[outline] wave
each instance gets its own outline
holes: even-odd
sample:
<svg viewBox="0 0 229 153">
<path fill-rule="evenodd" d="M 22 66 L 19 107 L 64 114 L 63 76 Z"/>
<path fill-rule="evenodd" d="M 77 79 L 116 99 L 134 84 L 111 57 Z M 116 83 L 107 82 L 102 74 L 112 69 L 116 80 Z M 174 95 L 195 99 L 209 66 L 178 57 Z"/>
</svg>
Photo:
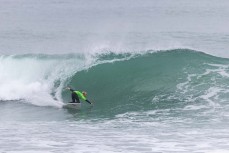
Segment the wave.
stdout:
<svg viewBox="0 0 229 153">
<path fill-rule="evenodd" d="M 223 100 L 227 99 L 226 95 L 229 91 L 226 83 L 229 75 L 228 66 L 228 59 L 223 59 L 192 50 L 177 49 L 168 51 L 136 55 L 130 59 L 111 63 L 104 63 L 91 68 L 77 73 L 71 78 L 70 85 L 78 89 L 87 90 L 90 98 L 96 101 L 96 110 L 99 114 L 108 115 L 123 113 L 130 111 L 144 111 L 156 109 L 161 109 L 177 107 L 186 107 L 188 103 L 192 103 L 193 107 L 204 104 L 201 102 L 207 102 L 205 107 L 215 107 Z M 103 57 L 99 60 L 110 59 L 115 59 L 121 55 L 115 56 L 110 54 Z M 67 99 L 67 93 L 63 92 L 63 97 Z"/>
<path fill-rule="evenodd" d="M 24 99 L 29 103 L 40 106 L 52 106 L 61 107 L 65 102 L 70 100 L 70 93 L 62 89 L 68 85 L 78 90 L 84 90 L 88 92 L 88 99 L 95 102 L 94 112 L 105 116 L 118 114 L 133 111 L 144 111 L 158 109 L 176 108 L 180 107 L 188 109 L 199 108 L 214 108 L 219 106 L 229 99 L 227 95 L 229 91 L 229 86 L 227 85 L 229 74 L 229 60 L 209 55 L 204 53 L 186 49 L 174 49 L 176 50 L 161 51 L 155 52 L 151 51 L 147 51 L 139 53 L 125 53 L 115 54 L 111 52 L 98 55 L 88 56 L 81 54 L 51 55 L 38 55 L 32 54 L 22 55 L 0 56 L 0 65 L 0 101 Z"/>
<path fill-rule="evenodd" d="M 27 55 L 22 55 L 0 56 L 0 85 L 1 83 L 0 92 L 0 100 L 4 101 L 7 100 L 18 100 L 22 99 L 27 101 L 29 103 L 40 106 L 56 106 L 61 107 L 62 104 L 60 94 L 65 81 L 78 69 L 84 66 L 84 57 L 81 55 L 67 54 L 69 55 L 62 55 L 26 54 Z M 77 64 L 75 64 L 75 60 L 77 60 Z"/>
</svg>

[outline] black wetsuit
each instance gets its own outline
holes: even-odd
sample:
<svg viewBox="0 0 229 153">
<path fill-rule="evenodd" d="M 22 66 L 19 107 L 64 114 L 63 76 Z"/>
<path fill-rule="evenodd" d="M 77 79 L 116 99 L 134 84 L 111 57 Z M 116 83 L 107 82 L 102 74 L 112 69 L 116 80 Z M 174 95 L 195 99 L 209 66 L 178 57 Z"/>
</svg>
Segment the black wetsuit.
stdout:
<svg viewBox="0 0 229 153">
<path fill-rule="evenodd" d="M 71 94 L 72 98 L 72 103 L 80 103 L 80 101 L 78 95 L 73 91 L 75 90 L 71 89 L 69 90 L 73 93 Z"/>
</svg>

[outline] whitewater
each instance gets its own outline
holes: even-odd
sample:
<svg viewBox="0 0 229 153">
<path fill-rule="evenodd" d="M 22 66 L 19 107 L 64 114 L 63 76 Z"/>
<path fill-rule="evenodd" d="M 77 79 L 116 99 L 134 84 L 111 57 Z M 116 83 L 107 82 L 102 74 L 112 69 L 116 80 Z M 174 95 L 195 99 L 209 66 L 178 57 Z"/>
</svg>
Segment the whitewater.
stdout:
<svg viewBox="0 0 229 153">
<path fill-rule="evenodd" d="M 0 0 L 0 153 L 18 153 L 22 152 L 37 153 L 41 152 L 48 153 L 98 153 L 102 152 L 107 153 L 125 152 L 136 153 L 175 153 L 179 152 L 186 153 L 194 152 L 219 153 L 229 152 L 228 140 L 229 112 L 229 20 L 229 2 L 225 0 L 216 1 L 198 0 L 199 1 L 183 0 L 135 0 L 113 1 L 97 0 L 93 1 L 87 0 L 66 0 L 31 1 L 23 0 Z M 82 101 L 81 109 L 66 109 L 62 106 L 71 100 L 71 93 L 65 89 L 68 85 L 77 90 L 87 91 L 89 100 L 93 102 L 93 106 Z"/>
</svg>

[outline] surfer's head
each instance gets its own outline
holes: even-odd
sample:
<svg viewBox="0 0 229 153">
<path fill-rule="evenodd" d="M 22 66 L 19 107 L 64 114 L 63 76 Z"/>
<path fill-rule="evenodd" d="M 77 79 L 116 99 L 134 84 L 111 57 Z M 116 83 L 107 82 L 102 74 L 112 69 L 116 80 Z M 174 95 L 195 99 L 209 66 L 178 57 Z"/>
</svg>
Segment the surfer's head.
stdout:
<svg viewBox="0 0 229 153">
<path fill-rule="evenodd" d="M 87 92 L 83 91 L 82 94 L 86 97 L 87 96 Z"/>
</svg>

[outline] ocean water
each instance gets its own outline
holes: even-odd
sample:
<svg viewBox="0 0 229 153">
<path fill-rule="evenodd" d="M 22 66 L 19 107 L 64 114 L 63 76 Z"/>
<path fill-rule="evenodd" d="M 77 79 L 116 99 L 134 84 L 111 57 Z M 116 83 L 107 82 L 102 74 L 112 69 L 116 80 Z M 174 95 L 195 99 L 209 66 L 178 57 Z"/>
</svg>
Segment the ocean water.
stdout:
<svg viewBox="0 0 229 153">
<path fill-rule="evenodd" d="M 111 0 L 107 1 L 103 0 L 65 0 L 32 1 L 24 0 L 0 0 L 0 153 L 63 153 L 114 153 L 118 152 L 127 153 L 225 153 L 229 152 L 229 136 L 228 132 L 229 124 L 229 15 L 229 1 L 223 0 L 159 0 Z M 63 105 L 71 100 L 70 92 L 65 90 L 66 85 L 76 89 L 88 92 L 88 99 L 93 102 L 93 106 L 83 102 L 80 110 L 64 109 Z"/>
</svg>

